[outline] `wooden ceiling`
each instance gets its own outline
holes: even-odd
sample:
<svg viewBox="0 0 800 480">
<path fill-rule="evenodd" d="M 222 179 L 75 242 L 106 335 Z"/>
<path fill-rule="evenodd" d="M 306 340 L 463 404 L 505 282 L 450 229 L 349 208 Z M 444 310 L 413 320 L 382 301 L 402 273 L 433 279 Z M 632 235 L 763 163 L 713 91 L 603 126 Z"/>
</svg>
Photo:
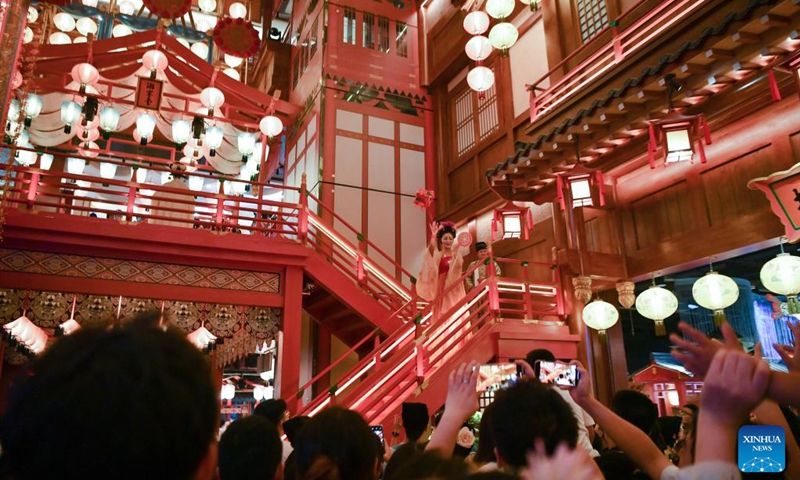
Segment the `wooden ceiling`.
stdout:
<svg viewBox="0 0 800 480">
<path fill-rule="evenodd" d="M 489 184 L 503 197 L 540 203 L 554 200 L 556 175 L 570 170 L 580 162 L 590 168 L 607 171 L 641 156 L 645 151 L 648 138 L 648 121 L 661 118 L 667 114 L 667 86 L 663 76 L 672 72 L 683 88 L 672 96 L 675 109 L 685 114 L 705 114 L 714 127 L 728 123 L 749 113 L 744 109 L 731 108 L 731 102 L 746 104 L 748 96 L 759 95 L 763 104 L 770 101 L 769 72 L 773 72 L 778 83 L 791 93 L 795 87 L 791 75 L 779 68 L 800 51 L 800 0 L 765 1 L 761 5 L 734 11 L 734 3 L 743 6 L 745 2 L 729 2 L 725 11 L 686 21 L 689 25 L 671 30 L 666 40 L 599 82 L 597 88 L 576 93 L 573 100 L 563 102 L 561 107 L 526 127 L 515 154 L 487 173 Z M 739 18 L 721 15 L 736 11 Z M 763 88 L 748 88 L 759 82 Z"/>
</svg>

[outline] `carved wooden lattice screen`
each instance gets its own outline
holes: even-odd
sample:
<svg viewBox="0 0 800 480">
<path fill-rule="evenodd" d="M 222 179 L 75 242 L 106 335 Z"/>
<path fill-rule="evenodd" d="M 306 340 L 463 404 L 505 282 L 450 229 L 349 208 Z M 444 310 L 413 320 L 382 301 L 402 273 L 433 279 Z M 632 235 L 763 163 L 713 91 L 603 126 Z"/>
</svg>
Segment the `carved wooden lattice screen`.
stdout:
<svg viewBox="0 0 800 480">
<path fill-rule="evenodd" d="M 484 98 L 480 99 L 478 93 L 467 88 L 452 97 L 452 105 L 453 119 L 456 129 L 456 149 L 458 156 L 462 156 L 479 142 L 483 140 L 493 132 L 499 128 L 498 119 L 498 109 L 496 91 L 494 86 L 484 93 Z"/>
<path fill-rule="evenodd" d="M 605 0 L 576 0 L 578 15 L 580 23 L 582 41 L 585 43 L 593 37 L 600 31 L 608 25 L 608 15 Z"/>
</svg>

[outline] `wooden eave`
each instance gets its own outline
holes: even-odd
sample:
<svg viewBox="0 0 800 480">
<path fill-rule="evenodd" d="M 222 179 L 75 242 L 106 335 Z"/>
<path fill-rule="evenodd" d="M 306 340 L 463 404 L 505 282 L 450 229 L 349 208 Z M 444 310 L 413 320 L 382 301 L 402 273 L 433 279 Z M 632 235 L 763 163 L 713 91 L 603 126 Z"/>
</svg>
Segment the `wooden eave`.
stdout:
<svg viewBox="0 0 800 480">
<path fill-rule="evenodd" d="M 763 105 L 769 102 L 769 89 L 740 89 L 800 51 L 800 36 L 791 26 L 800 24 L 800 0 L 764 0 L 751 6 L 744 0 L 710 2 L 702 11 L 665 35 L 644 53 L 628 60 L 598 82 L 596 88 L 579 93 L 525 129 L 525 134 L 531 143 L 517 142 L 518 152 L 486 173 L 490 186 L 504 198 L 541 203 L 555 199 L 555 182 L 545 180 L 577 163 L 574 144 L 577 139 L 580 149 L 580 161 L 588 167 L 606 171 L 631 161 L 645 152 L 648 136 L 648 121 L 663 117 L 667 110 L 667 95 L 663 76 L 672 72 L 683 88 L 673 95 L 673 105 L 683 114 L 703 114 L 717 126 L 732 122 L 752 111 L 738 109 L 738 116 L 731 116 L 724 102 L 711 101 L 717 97 L 735 97 L 735 102 L 748 102 L 753 95 L 766 96 Z M 786 73 L 775 71 L 782 86 L 793 85 Z"/>
</svg>

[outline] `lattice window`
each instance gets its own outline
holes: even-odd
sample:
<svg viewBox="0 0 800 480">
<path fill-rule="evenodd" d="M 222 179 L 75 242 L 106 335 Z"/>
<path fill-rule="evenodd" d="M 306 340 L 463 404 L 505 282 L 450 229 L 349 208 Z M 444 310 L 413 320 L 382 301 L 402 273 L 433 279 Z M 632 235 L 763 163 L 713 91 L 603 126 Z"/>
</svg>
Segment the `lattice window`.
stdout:
<svg viewBox="0 0 800 480">
<path fill-rule="evenodd" d="M 468 89 L 456 97 L 453 103 L 454 107 L 454 117 L 456 128 L 456 149 L 459 156 L 463 154 L 475 145 L 474 110 L 473 93 L 472 89 Z"/>
<path fill-rule="evenodd" d="M 582 39 L 584 43 L 596 35 L 600 31 L 608 25 L 608 15 L 605 0 L 576 0 L 577 4 L 577 9 L 580 22 L 581 33 Z"/>
<path fill-rule="evenodd" d="M 347 44 L 356 45 L 356 13 L 355 9 L 349 8 L 344 8 L 343 23 L 343 43 Z"/>
<path fill-rule="evenodd" d="M 362 34 L 362 46 L 365 48 L 373 49 L 375 45 L 375 19 L 373 14 L 365 13 L 363 14 L 362 25 L 363 29 Z"/>
<path fill-rule="evenodd" d="M 452 101 L 453 121 L 456 127 L 456 136 L 455 143 L 456 151 L 459 156 L 463 155 L 478 143 L 484 140 L 491 134 L 499 129 L 497 97 L 495 87 L 484 92 L 484 98 L 479 98 L 478 93 L 468 88 L 454 96 Z"/>
<path fill-rule="evenodd" d="M 699 396 L 702 391 L 703 387 L 703 382 L 685 382 L 686 396 Z"/>
<path fill-rule="evenodd" d="M 379 16 L 378 18 L 377 41 L 378 39 L 378 50 L 384 53 L 389 53 L 390 51 L 389 21 L 388 17 Z"/>
<path fill-rule="evenodd" d="M 408 58 L 408 27 L 406 23 L 397 21 L 396 24 L 396 49 L 397 55 L 404 58 Z"/>
</svg>

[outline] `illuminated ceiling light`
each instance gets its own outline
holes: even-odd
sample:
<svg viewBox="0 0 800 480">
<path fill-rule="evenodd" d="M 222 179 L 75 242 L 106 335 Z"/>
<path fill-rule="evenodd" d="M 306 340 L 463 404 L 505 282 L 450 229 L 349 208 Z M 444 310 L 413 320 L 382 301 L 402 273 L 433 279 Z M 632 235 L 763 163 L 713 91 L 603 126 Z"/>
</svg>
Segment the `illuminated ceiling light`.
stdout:
<svg viewBox="0 0 800 480">
<path fill-rule="evenodd" d="M 692 296 L 697 304 L 714 312 L 714 320 L 716 325 L 719 326 L 725 321 L 724 309 L 734 304 L 739 299 L 739 288 L 735 281 L 728 276 L 722 275 L 715 271 L 711 270 L 706 275 L 695 282 L 692 289 Z"/>
<path fill-rule="evenodd" d="M 244 18 L 247 14 L 247 9 L 244 4 L 237 2 L 230 4 L 229 11 L 230 17 L 235 19 Z"/>
<path fill-rule="evenodd" d="M 119 25 L 114 26 L 112 30 L 112 36 L 116 38 L 124 37 L 132 34 L 134 32 L 128 26 L 121 24 L 117 24 Z"/>
<path fill-rule="evenodd" d="M 121 14 L 128 15 L 134 15 L 136 8 L 135 4 L 128 0 L 124 0 L 119 3 L 119 10 Z"/>
<path fill-rule="evenodd" d="M 199 42 L 192 44 L 190 48 L 193 53 L 204 60 L 208 59 L 209 52 L 209 48 L 207 44 L 203 42 Z"/>
<path fill-rule="evenodd" d="M 27 12 L 27 21 L 29 24 L 34 23 L 38 20 L 39 14 L 38 10 L 33 6 L 29 6 Z"/>
<path fill-rule="evenodd" d="M 271 115 L 267 115 L 260 120 L 259 126 L 262 133 L 270 139 L 281 134 L 283 130 L 283 124 L 281 120 L 277 116 Z"/>
<path fill-rule="evenodd" d="M 64 335 L 69 335 L 73 333 L 81 328 L 77 321 L 71 318 L 60 325 L 56 328 L 56 332 L 57 336 Z"/>
<path fill-rule="evenodd" d="M 62 32 L 55 32 L 50 35 L 49 39 L 49 43 L 53 45 L 59 45 L 70 44 L 71 40 L 69 36 Z"/>
<path fill-rule="evenodd" d="M 207 129 L 205 137 L 206 143 L 210 151 L 209 153 L 212 158 L 216 155 L 216 151 L 222 144 L 224 136 L 223 135 L 223 131 L 219 126 L 214 126 Z"/>
<path fill-rule="evenodd" d="M 539 10 L 540 7 L 541 9 L 541 0 L 520 0 L 520 2 L 526 5 L 529 5 L 529 7 L 532 12 Z"/>
<path fill-rule="evenodd" d="M 191 191 L 202 191 L 204 186 L 205 178 L 202 176 L 194 175 L 189 177 L 188 181 L 188 185 Z"/>
<path fill-rule="evenodd" d="M 495 78 L 492 70 L 484 66 L 478 66 L 469 71 L 467 78 L 467 82 L 471 89 L 481 94 L 490 89 L 491 89 L 494 84 Z"/>
<path fill-rule="evenodd" d="M 138 166 L 134 166 L 133 168 L 134 172 L 134 177 L 136 182 L 141 184 L 146 182 L 147 178 L 148 170 L 144 168 Z"/>
<path fill-rule="evenodd" d="M 658 286 L 654 284 L 638 296 L 635 303 L 637 311 L 643 316 L 655 322 L 655 334 L 659 336 L 666 335 L 666 330 L 664 324 L 664 320 L 672 315 L 677 311 L 678 305 L 677 297 L 670 291 Z"/>
<path fill-rule="evenodd" d="M 594 170 L 587 168 L 582 164 L 578 164 L 568 172 L 557 176 L 557 192 L 559 201 L 562 209 L 566 208 L 568 199 L 572 208 L 591 207 L 605 207 L 604 182 L 601 170 Z M 580 153 L 579 148 L 576 143 L 576 156 L 580 157 Z"/>
<path fill-rule="evenodd" d="M 32 120 L 38 117 L 42 109 L 43 104 L 40 96 L 29 92 L 25 101 L 24 108 L 25 116 L 24 125 L 27 127 L 31 125 Z"/>
<path fill-rule="evenodd" d="M 35 147 L 28 143 L 20 146 L 31 150 L 17 150 L 15 157 L 15 160 L 23 166 L 28 167 L 32 165 L 36 162 L 37 155 L 35 151 L 32 150 Z"/>
<path fill-rule="evenodd" d="M 501 50 L 503 56 L 506 56 L 509 49 L 515 44 L 519 37 L 519 33 L 515 25 L 508 22 L 501 22 L 492 27 L 488 37 L 493 47 Z"/>
<path fill-rule="evenodd" d="M 102 162 L 100 165 L 100 177 L 107 179 L 113 179 L 116 175 L 117 165 L 112 163 Z"/>
<path fill-rule="evenodd" d="M 92 141 L 88 141 L 83 144 L 79 147 L 78 152 L 82 156 L 90 158 L 94 158 L 98 156 L 100 152 L 98 151 L 100 150 L 99 145 Z"/>
<path fill-rule="evenodd" d="M 229 383 L 227 383 L 222 386 L 221 391 L 221 398 L 224 400 L 231 400 L 235 397 L 236 391 L 236 387 Z"/>
<path fill-rule="evenodd" d="M 471 59 L 478 62 L 484 60 L 489 57 L 493 50 L 492 44 L 487 37 L 480 35 L 475 35 L 466 43 L 465 49 L 467 56 Z"/>
<path fill-rule="evenodd" d="M 71 71 L 71 77 L 75 82 L 80 84 L 79 92 L 80 96 L 85 94 L 88 86 L 94 86 L 99 81 L 100 75 L 97 69 L 89 63 L 81 63 L 74 66 Z"/>
<path fill-rule="evenodd" d="M 486 12 L 479 10 L 475 10 L 466 15 L 463 22 L 464 29 L 471 35 L 481 35 L 488 30 L 490 23 L 490 19 Z"/>
<path fill-rule="evenodd" d="M 217 5 L 215 0 L 199 0 L 198 5 L 201 11 L 205 13 L 210 13 L 216 10 Z"/>
<path fill-rule="evenodd" d="M 82 0 L 83 5 L 88 7 L 97 8 L 98 2 L 98 0 Z"/>
<path fill-rule="evenodd" d="M 25 44 L 29 43 L 33 40 L 34 36 L 32 29 L 30 27 L 26 27 L 24 31 L 23 37 L 23 41 Z"/>
<path fill-rule="evenodd" d="M 82 36 L 78 36 L 73 40 L 73 44 L 85 43 L 89 42 L 88 41 L 87 37 Z"/>
<path fill-rule="evenodd" d="M 224 60 L 225 64 L 232 68 L 234 68 L 238 67 L 242 64 L 244 60 L 242 58 L 227 54 L 224 55 Z"/>
<path fill-rule="evenodd" d="M 74 175 L 78 175 L 83 173 L 87 161 L 81 158 L 69 157 L 66 163 L 67 172 Z"/>
<path fill-rule="evenodd" d="M 84 17 L 79 19 L 76 23 L 76 27 L 79 33 L 84 36 L 93 35 L 97 34 L 98 27 L 95 21 L 88 17 Z"/>
<path fill-rule="evenodd" d="M 222 91 L 213 87 L 207 87 L 201 93 L 200 98 L 202 105 L 208 109 L 208 116 L 214 116 L 215 109 L 223 105 L 225 101 L 225 97 Z"/>
<path fill-rule="evenodd" d="M 192 131 L 192 127 L 189 121 L 185 120 L 175 120 L 172 124 L 172 131 L 173 141 L 178 144 L 180 150 L 184 144 L 189 140 Z"/>
<path fill-rule="evenodd" d="M 239 72 L 236 70 L 232 68 L 227 68 L 223 70 L 223 73 L 233 79 L 239 81 L 241 80 L 241 76 Z"/>
<path fill-rule="evenodd" d="M 513 12 L 515 5 L 515 0 L 488 0 L 486 3 L 486 13 L 494 19 L 502 20 L 509 17 Z"/>
<path fill-rule="evenodd" d="M 99 126 L 103 131 L 103 137 L 108 140 L 110 133 L 117 130 L 120 118 L 120 112 L 112 107 L 105 107 L 100 112 L 99 118 L 100 120 Z"/>
<path fill-rule="evenodd" d="M 242 161 L 246 163 L 248 156 L 252 154 L 255 147 L 256 139 L 255 134 L 246 132 L 240 132 L 237 137 L 237 147 L 239 152 L 242 156 Z"/>
<path fill-rule="evenodd" d="M 70 32 L 75 29 L 76 25 L 75 19 L 69 14 L 64 12 L 61 12 L 56 14 L 53 18 L 54 23 L 59 30 L 63 32 Z"/>
<path fill-rule="evenodd" d="M 583 322 L 588 326 L 598 331 L 601 336 L 605 336 L 606 330 L 614 326 L 617 322 L 619 318 L 619 313 L 615 307 L 609 303 L 598 299 L 584 306 L 583 313 Z"/>
</svg>

